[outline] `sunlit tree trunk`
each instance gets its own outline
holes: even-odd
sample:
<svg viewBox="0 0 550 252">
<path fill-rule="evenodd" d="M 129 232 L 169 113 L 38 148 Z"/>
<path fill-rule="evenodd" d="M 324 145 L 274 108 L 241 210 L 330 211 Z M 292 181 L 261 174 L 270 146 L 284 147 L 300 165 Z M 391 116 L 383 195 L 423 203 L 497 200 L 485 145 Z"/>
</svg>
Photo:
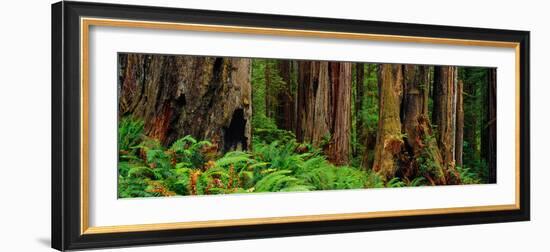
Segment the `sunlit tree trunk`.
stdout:
<svg viewBox="0 0 550 252">
<path fill-rule="evenodd" d="M 434 106 L 437 100 L 438 107 L 434 107 L 433 116 L 437 121 L 432 122 L 436 125 L 437 137 L 436 137 L 446 171 L 447 183 L 458 183 L 459 179 L 458 173 L 456 171 L 455 151 L 456 131 L 456 115 L 457 93 L 457 68 L 452 66 L 440 66 L 435 67 L 434 96 Z"/>
<path fill-rule="evenodd" d="M 398 157 L 402 147 L 403 141 L 401 131 L 400 110 L 403 87 L 402 65 L 392 64 L 381 64 L 379 67 L 379 119 L 374 159 L 373 170 L 379 173 L 387 180 L 391 179 L 395 174 L 398 168 Z"/>
<path fill-rule="evenodd" d="M 233 149 L 248 149 L 251 141 L 251 90 L 250 75 L 251 63 L 250 59 L 181 56 L 171 56 L 136 54 L 130 54 L 126 56 L 121 54 L 119 58 L 121 68 L 119 72 L 119 117 L 128 116 L 141 119 L 145 122 L 144 133 L 150 137 L 159 139 L 165 146 L 186 135 L 191 135 L 196 138 L 210 140 L 218 146 L 220 151 L 225 151 Z"/>
</svg>

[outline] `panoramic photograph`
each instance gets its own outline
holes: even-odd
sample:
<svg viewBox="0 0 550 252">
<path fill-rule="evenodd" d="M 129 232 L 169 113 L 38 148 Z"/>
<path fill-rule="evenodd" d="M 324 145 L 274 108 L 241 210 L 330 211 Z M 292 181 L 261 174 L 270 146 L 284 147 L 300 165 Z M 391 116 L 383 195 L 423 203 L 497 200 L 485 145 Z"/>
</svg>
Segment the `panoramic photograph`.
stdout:
<svg viewBox="0 0 550 252">
<path fill-rule="evenodd" d="M 496 184 L 496 68 L 459 66 L 401 64 L 227 57 L 118 53 L 118 198 L 126 198 L 281 192 L 482 184 Z"/>
</svg>

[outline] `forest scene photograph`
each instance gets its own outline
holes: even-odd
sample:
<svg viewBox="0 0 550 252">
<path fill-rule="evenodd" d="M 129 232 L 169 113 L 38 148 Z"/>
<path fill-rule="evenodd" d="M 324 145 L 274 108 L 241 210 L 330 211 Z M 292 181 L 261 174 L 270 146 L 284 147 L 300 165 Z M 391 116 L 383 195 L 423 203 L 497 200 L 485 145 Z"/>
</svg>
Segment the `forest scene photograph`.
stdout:
<svg viewBox="0 0 550 252">
<path fill-rule="evenodd" d="M 496 183 L 496 68 L 478 67 L 274 59 L 146 54 L 142 53 L 118 53 L 118 198 L 154 197 L 269 192 L 293 192 L 327 190 L 408 187 Z"/>
</svg>

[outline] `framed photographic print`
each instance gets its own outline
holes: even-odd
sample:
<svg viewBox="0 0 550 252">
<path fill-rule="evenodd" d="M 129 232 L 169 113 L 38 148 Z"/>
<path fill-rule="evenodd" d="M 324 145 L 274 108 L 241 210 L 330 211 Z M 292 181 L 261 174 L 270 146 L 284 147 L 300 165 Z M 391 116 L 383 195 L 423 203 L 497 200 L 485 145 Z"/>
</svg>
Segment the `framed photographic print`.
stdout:
<svg viewBox="0 0 550 252">
<path fill-rule="evenodd" d="M 243 13 L 64 1 L 52 5 L 52 247 L 61 250 L 162 243 L 238 239 L 471 224 L 529 220 L 529 31 L 520 31 Z"/>
</svg>

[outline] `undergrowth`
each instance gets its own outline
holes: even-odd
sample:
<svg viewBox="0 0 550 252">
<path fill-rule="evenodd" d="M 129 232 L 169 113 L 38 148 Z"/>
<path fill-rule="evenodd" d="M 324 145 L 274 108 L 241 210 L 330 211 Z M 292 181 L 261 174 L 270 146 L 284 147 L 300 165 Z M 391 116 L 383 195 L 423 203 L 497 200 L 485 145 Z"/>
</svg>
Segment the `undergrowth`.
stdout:
<svg viewBox="0 0 550 252">
<path fill-rule="evenodd" d="M 261 130 L 254 135 L 252 149 L 246 152 L 240 151 L 231 151 L 220 155 L 210 142 L 197 140 L 191 136 L 185 136 L 167 147 L 162 146 L 159 141 L 143 136 L 143 122 L 124 117 L 119 124 L 118 198 L 218 194 L 266 192 L 286 192 L 391 187 L 420 186 L 426 184 L 422 177 L 409 181 L 403 181 L 398 178 L 385 182 L 379 175 L 371 171 L 349 166 L 336 166 L 327 161 L 321 150 L 310 145 L 296 142 L 295 137 L 289 132 L 273 128 Z M 459 168 L 460 175 L 466 178 L 473 177 L 462 181 L 476 183 L 475 177 L 466 168 Z"/>
</svg>

